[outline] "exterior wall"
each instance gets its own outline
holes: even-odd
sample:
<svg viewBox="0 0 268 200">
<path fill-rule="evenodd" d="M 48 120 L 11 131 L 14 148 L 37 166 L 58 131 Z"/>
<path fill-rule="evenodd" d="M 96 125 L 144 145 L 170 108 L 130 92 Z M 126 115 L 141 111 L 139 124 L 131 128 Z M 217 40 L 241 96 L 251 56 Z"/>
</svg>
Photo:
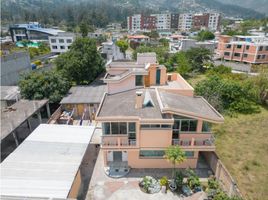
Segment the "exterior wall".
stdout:
<svg viewBox="0 0 268 200">
<path fill-rule="evenodd" d="M 1 84 L 2 86 L 6 86 L 17 85 L 19 80 L 20 74 L 28 72 L 32 71 L 31 70 L 31 66 L 29 54 L 28 52 L 18 52 L 9 55 L 3 56 L 1 56 Z"/>
<path fill-rule="evenodd" d="M 123 73 L 127 71 L 125 70 L 118 69 L 106 68 L 106 71 L 111 75 L 118 75 Z"/>
<path fill-rule="evenodd" d="M 158 148 L 162 147 L 165 148 L 171 145 L 172 143 L 172 129 L 162 130 L 149 130 L 141 129 L 140 132 L 140 147 L 143 148 L 150 148 L 155 147 L 153 148 Z"/>
<path fill-rule="evenodd" d="M 67 52 L 73 42 L 75 38 L 74 36 L 50 36 L 49 39 L 49 43 L 51 51 L 51 52 L 56 53 L 62 53 Z M 62 43 L 60 43 L 60 39 L 61 40 L 65 41 Z M 55 42 L 52 41 L 54 40 Z M 70 40 L 71 42 L 68 41 Z"/>
<path fill-rule="evenodd" d="M 193 28 L 197 30 L 200 30 L 202 28 L 208 28 L 209 18 L 209 13 L 203 13 L 205 14 L 195 15 L 193 17 Z"/>
<path fill-rule="evenodd" d="M 161 71 L 160 81 L 160 85 L 162 85 L 166 84 L 167 78 L 166 68 L 162 68 Z"/>
<path fill-rule="evenodd" d="M 120 82 L 116 83 L 108 83 L 107 85 L 108 89 L 108 93 L 111 94 L 120 92 L 128 90 L 133 89 L 136 87 L 135 84 L 135 76 L 133 76 L 135 75 L 131 76 L 125 79 Z"/>
<path fill-rule="evenodd" d="M 192 14 L 180 14 L 179 19 L 179 30 L 182 31 L 189 31 L 192 27 Z"/>
<path fill-rule="evenodd" d="M 156 65 L 151 65 L 149 69 L 150 84 L 150 86 L 155 85 L 156 85 Z"/>
<path fill-rule="evenodd" d="M 79 193 L 80 188 L 81 184 L 81 177 L 80 168 L 79 171 L 77 173 L 71 188 L 69 194 L 68 193 L 68 198 L 75 199 L 76 199 Z"/>
<path fill-rule="evenodd" d="M 149 158 L 151 159 L 141 158 L 139 156 L 139 150 L 130 150 L 132 151 L 128 151 L 128 165 L 133 168 L 173 168 L 173 165 L 165 159 L 163 158 Z M 179 165 L 175 166 L 178 168 L 188 168 L 188 167 L 192 168 L 196 168 L 197 164 L 198 154 L 198 152 L 195 152 L 194 158 L 192 158 L 188 159 Z"/>
</svg>

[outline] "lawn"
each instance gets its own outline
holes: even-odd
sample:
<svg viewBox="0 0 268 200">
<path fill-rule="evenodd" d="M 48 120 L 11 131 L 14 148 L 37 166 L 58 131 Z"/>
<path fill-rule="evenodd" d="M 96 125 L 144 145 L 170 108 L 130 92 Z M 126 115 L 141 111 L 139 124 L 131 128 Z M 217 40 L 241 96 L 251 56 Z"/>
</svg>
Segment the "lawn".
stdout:
<svg viewBox="0 0 268 200">
<path fill-rule="evenodd" d="M 262 200 L 268 197 L 268 125 L 268 109 L 262 109 L 262 112 L 258 114 L 244 115 L 239 115 L 237 118 L 225 117 L 225 123 L 213 127 L 216 138 L 216 152 L 234 178 L 245 199 L 256 200 Z"/>
</svg>

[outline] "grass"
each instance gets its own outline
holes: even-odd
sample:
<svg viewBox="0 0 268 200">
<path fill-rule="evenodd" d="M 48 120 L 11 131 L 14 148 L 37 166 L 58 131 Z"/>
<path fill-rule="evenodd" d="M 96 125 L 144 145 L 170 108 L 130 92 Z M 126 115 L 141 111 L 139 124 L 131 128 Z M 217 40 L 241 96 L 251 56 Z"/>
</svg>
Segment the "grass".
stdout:
<svg viewBox="0 0 268 200">
<path fill-rule="evenodd" d="M 262 113 L 247 115 L 238 115 L 238 118 L 225 117 L 225 123 L 220 125 L 216 125 L 213 127 L 216 138 L 216 151 L 219 156 L 237 183 L 239 188 L 245 199 L 253 200 L 262 200 L 268 197 L 268 109 L 261 108 Z"/>
</svg>

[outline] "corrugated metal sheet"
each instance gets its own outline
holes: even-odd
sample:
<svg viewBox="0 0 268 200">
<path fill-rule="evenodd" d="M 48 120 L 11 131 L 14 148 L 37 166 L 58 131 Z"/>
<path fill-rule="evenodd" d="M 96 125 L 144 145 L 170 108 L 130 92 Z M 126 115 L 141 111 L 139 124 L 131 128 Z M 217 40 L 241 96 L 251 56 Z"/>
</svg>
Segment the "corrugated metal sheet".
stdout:
<svg viewBox="0 0 268 200">
<path fill-rule="evenodd" d="M 0 184 L 1 197 L 6 196 L 36 197 L 47 198 L 66 198 L 71 188 L 72 184 L 80 165 L 95 128 L 94 126 L 73 126 L 63 125 L 41 124 L 34 131 L 20 146 L 1 163 L 1 186 Z"/>
</svg>

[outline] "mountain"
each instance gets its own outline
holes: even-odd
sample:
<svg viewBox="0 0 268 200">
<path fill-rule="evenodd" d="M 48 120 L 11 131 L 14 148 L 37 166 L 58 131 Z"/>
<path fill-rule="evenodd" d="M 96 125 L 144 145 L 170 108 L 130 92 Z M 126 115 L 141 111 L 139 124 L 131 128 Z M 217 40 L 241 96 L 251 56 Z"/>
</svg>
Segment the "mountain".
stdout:
<svg viewBox="0 0 268 200">
<path fill-rule="evenodd" d="M 222 3 L 229 0 L 148 0 L 1 0 L 1 16 L 2 24 L 17 23 L 31 21 L 38 21 L 44 24 L 53 25 L 58 25 L 59 23 L 71 25 L 73 27 L 82 21 L 80 20 L 85 20 L 96 26 L 101 27 L 112 21 L 125 22 L 126 24 L 126 16 L 136 13 L 147 13 L 147 14 L 167 11 L 179 13 L 186 12 L 205 12 L 214 11 L 223 13 L 226 16 L 249 18 L 263 18 L 265 15 L 248 8 L 243 8 L 237 5 L 233 5 Z M 254 0 L 257 1 L 268 1 L 266 0 Z M 240 0 L 242 1 L 249 1 L 251 0 Z M 232 0 L 235 1 L 241 1 L 239 0 Z"/>
<path fill-rule="evenodd" d="M 258 12 L 260 12 L 268 16 L 268 0 L 223 0 L 225 1 L 216 0 L 225 4 L 227 4 L 238 5 L 242 7 L 247 8 L 253 9 Z"/>
</svg>

